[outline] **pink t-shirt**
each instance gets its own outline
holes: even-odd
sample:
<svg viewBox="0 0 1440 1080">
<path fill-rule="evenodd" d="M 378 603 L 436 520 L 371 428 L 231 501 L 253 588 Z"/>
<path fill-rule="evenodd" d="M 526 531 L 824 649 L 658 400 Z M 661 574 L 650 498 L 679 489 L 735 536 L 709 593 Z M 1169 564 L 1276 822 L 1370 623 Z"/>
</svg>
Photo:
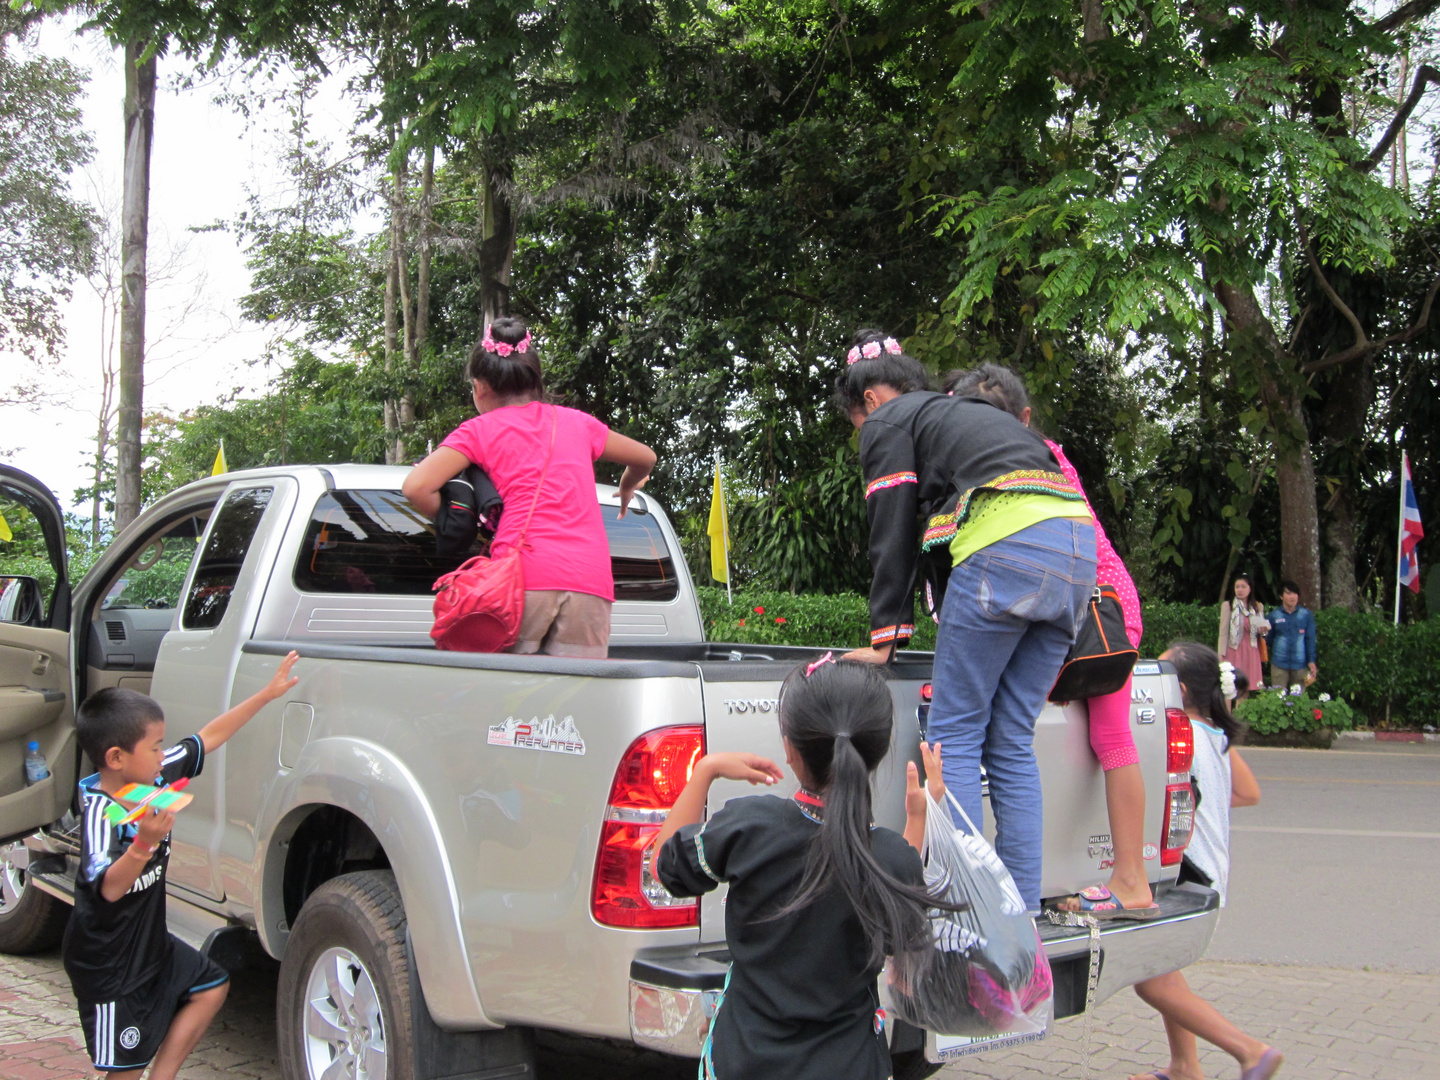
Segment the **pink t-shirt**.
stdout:
<svg viewBox="0 0 1440 1080">
<path fill-rule="evenodd" d="M 520 536 L 549 452 L 553 415 L 556 419 L 553 454 L 521 553 L 525 589 L 581 592 L 614 601 L 614 589 L 609 547 L 595 487 L 594 463 L 603 451 L 609 432 L 606 425 L 582 411 L 532 402 L 525 405 L 500 407 L 464 422 L 440 444 L 457 450 L 486 471 L 504 500 L 504 509 L 491 554 L 498 556 L 513 548 Z"/>
<path fill-rule="evenodd" d="M 1121 602 L 1125 626 L 1132 645 L 1138 647 L 1143 631 L 1141 607 L 1136 588 L 1122 561 L 1113 548 L 1091 506 L 1091 515 L 1095 523 L 1097 552 L 1097 583 L 1113 585 Z M 1065 456 L 1061 447 L 1053 441 L 1046 440 L 1064 474 L 1083 494 L 1084 488 L 1075 469 Z M 1091 505 L 1086 494 L 1087 507 Z"/>
</svg>

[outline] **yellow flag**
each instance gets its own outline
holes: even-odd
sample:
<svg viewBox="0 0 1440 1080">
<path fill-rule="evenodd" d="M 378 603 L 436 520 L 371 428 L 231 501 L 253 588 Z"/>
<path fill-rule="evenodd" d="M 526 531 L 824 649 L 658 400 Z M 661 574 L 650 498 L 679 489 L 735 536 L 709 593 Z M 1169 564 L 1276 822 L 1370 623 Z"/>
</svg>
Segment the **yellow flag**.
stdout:
<svg viewBox="0 0 1440 1080">
<path fill-rule="evenodd" d="M 711 573 L 714 580 L 729 583 L 728 550 L 730 542 L 728 528 L 728 520 L 719 461 L 715 465 L 712 499 L 707 530 L 711 543 Z"/>
<path fill-rule="evenodd" d="M 13 540 L 13 535 L 10 528 L 3 515 L 4 514 L 0 514 L 0 540 L 7 541 Z"/>
<path fill-rule="evenodd" d="M 212 476 L 220 475 L 228 472 L 228 467 L 225 458 L 222 439 L 221 444 L 216 456 L 212 470 Z"/>
</svg>

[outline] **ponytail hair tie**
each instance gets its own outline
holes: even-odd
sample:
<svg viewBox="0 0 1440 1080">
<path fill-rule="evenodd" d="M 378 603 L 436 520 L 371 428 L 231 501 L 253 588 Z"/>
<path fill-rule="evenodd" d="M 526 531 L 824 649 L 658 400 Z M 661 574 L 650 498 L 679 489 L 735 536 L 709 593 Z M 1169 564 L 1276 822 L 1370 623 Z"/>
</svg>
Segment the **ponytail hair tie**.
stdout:
<svg viewBox="0 0 1440 1080">
<path fill-rule="evenodd" d="M 899 354 L 903 351 L 897 340 L 892 337 L 887 337 L 880 341 L 869 341 L 862 345 L 852 347 L 847 354 L 847 364 L 853 364 L 862 359 L 873 359 L 879 356 L 883 348 L 885 352 L 892 354 Z"/>
<path fill-rule="evenodd" d="M 532 343 L 532 337 L 528 330 L 523 338 L 517 343 L 497 342 L 493 338 L 489 327 L 487 325 L 480 346 L 488 352 L 494 353 L 502 357 L 508 357 L 513 353 L 524 353 L 529 351 Z"/>
</svg>

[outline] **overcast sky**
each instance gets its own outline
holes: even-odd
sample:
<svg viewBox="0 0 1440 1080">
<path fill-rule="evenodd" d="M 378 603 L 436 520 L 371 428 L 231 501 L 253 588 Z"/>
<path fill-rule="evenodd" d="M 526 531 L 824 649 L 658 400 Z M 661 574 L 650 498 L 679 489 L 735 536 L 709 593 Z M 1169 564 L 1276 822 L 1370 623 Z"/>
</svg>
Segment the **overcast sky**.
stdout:
<svg viewBox="0 0 1440 1080">
<path fill-rule="evenodd" d="M 254 394 L 267 382 L 267 372 L 250 362 L 262 357 L 273 330 L 242 321 L 235 300 L 249 289 L 249 276 L 234 236 L 224 232 L 191 233 L 189 229 L 236 217 L 253 189 L 264 191 L 276 176 L 276 135 L 213 103 L 218 86 L 178 92 L 174 83 L 182 62 L 160 61 L 151 175 L 150 220 L 150 265 L 172 264 L 168 280 L 152 282 L 148 295 L 145 409 L 175 412 L 218 401 L 236 389 Z M 67 507 L 73 504 L 73 489 L 87 482 L 97 420 L 101 302 L 82 279 L 65 311 L 67 341 L 63 358 L 47 381 L 59 399 L 36 408 L 0 407 L 0 456 L 47 483 Z M 83 103 L 84 125 L 95 141 L 96 159 L 74 179 L 74 191 L 93 205 L 119 208 L 123 155 L 123 55 L 110 49 L 99 34 L 76 35 L 73 26 L 56 23 L 42 29 L 37 51 L 66 57 L 90 72 Z M 343 122 L 332 105 L 325 125 L 343 131 Z M 23 361 L 5 355 L 0 366 L 14 370 Z"/>
</svg>

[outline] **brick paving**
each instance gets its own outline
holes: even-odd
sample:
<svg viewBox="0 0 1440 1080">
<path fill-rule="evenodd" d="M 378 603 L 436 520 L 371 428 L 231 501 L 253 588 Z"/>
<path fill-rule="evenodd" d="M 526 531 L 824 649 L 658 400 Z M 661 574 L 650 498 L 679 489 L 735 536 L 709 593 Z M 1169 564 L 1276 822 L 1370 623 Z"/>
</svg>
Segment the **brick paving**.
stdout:
<svg viewBox="0 0 1440 1080">
<path fill-rule="evenodd" d="M 1288 1058 L 1281 1076 L 1307 1080 L 1404 1080 L 1440 1077 L 1440 975 L 1227 963 L 1200 963 L 1187 972 L 1195 989 L 1246 1031 L 1281 1048 Z M 1059 1024 L 1045 1041 L 1008 1052 L 995 1052 L 946 1067 L 939 1076 L 1013 1080 L 1034 1077 L 1124 1077 L 1168 1060 L 1160 1019 L 1127 990 L 1101 1006 L 1096 1015 L 1087 1075 L 1082 1024 L 1077 1020 Z M 4 1080 L 72 1080 L 91 1076 L 67 982 L 56 953 L 23 958 L 0 956 L 0 1077 Z M 274 1043 L 274 964 L 262 961 L 237 976 L 224 1010 L 181 1075 L 188 1080 L 279 1080 Z M 542 1080 L 674 1080 L 695 1075 L 692 1063 L 605 1049 L 590 1055 L 580 1039 L 542 1045 L 540 1063 Z M 1201 1052 L 1207 1075 L 1224 1078 L 1238 1075 L 1232 1060 L 1208 1047 Z"/>
</svg>

